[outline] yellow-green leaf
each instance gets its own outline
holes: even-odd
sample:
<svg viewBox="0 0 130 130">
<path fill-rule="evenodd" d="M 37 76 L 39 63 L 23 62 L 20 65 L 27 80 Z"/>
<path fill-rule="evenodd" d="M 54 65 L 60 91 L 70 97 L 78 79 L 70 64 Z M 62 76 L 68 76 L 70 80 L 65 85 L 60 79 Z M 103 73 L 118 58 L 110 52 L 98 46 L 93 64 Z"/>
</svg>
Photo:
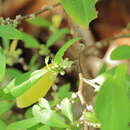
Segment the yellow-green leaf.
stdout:
<svg viewBox="0 0 130 130">
<path fill-rule="evenodd" d="M 37 102 L 40 98 L 44 97 L 50 88 L 53 84 L 55 80 L 57 75 L 56 74 L 56 73 L 50 70 L 48 70 L 48 72 L 44 75 L 35 83 L 34 82 L 34 86 L 33 84 L 30 89 L 29 89 L 24 93 L 20 96 L 18 96 L 16 100 L 17 106 L 21 108 L 30 106 L 31 105 Z M 48 68 L 43 68 L 46 69 Z"/>
</svg>

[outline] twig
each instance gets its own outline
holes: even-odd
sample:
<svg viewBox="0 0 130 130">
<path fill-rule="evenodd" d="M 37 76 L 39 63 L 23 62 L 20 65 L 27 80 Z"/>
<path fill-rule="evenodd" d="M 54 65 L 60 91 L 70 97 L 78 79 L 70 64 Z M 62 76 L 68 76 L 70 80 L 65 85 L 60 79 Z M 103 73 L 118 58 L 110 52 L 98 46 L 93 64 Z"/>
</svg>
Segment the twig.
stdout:
<svg viewBox="0 0 130 130">
<path fill-rule="evenodd" d="M 84 100 L 83 93 L 83 79 L 82 81 L 83 77 L 82 73 L 79 73 L 79 85 L 78 92 L 77 93 L 80 99 L 82 105 L 86 104 L 86 101 Z"/>
<path fill-rule="evenodd" d="M 1 25 L 5 25 L 12 24 L 16 26 L 22 22 L 22 21 L 30 18 L 34 18 L 34 17 L 46 12 L 57 7 L 61 5 L 60 3 L 56 3 L 56 4 L 49 6 L 45 6 L 40 10 L 36 12 L 31 14 L 25 15 L 21 16 L 23 15 L 17 15 L 15 19 L 11 19 L 9 18 L 3 19 L 3 17 L 0 17 L 1 19 L 1 24 L 0 22 Z"/>
<path fill-rule="evenodd" d="M 44 6 L 43 9 L 40 10 L 34 13 L 27 15 L 23 16 L 18 20 L 24 20 L 32 17 L 33 16 L 37 16 L 48 11 L 57 7 L 61 5 L 61 3 L 56 3 L 56 4 L 49 6 Z"/>
<path fill-rule="evenodd" d="M 77 94 L 79 96 L 81 103 L 81 104 L 86 106 L 87 105 L 85 99 L 84 101 L 83 92 L 83 79 L 82 81 L 83 77 L 82 73 L 79 73 L 79 79 L 80 83 L 79 81 L 79 86 Z M 88 126 L 86 122 L 84 120 L 83 122 L 84 126 L 84 130 L 88 130 Z M 85 110 L 86 112 L 86 109 Z"/>
<path fill-rule="evenodd" d="M 90 80 L 83 77 L 82 73 L 79 73 L 79 82 L 78 95 L 80 99 L 82 104 L 85 104 L 85 100 L 84 100 L 82 92 L 83 92 L 83 83 L 85 83 L 91 86 L 95 89 L 95 92 L 99 91 L 100 87 L 101 84 L 97 83 L 95 80 L 95 79 Z"/>
<path fill-rule="evenodd" d="M 84 130 L 88 130 L 88 125 L 86 121 L 84 121 Z"/>
<path fill-rule="evenodd" d="M 90 85 L 91 86 L 96 90 L 94 91 L 99 91 L 100 87 L 100 85 L 96 82 L 93 80 L 91 80 L 83 78 L 82 77 L 82 81 L 85 82 L 85 83 Z"/>
<path fill-rule="evenodd" d="M 130 33 L 128 33 L 126 34 L 114 36 L 113 37 L 102 40 L 96 43 L 95 46 L 96 47 L 99 49 L 101 49 L 107 46 L 113 42 L 111 41 L 113 41 L 120 38 L 130 38 Z M 91 47 L 93 46 L 88 46 Z"/>
<path fill-rule="evenodd" d="M 90 112 L 90 109 L 89 109 L 87 104 L 85 100 L 84 101 L 83 92 L 83 84 L 84 82 L 90 85 L 95 88 L 96 91 L 98 89 L 99 91 L 99 85 L 94 82 L 96 81 L 85 79 L 82 74 L 83 73 L 79 73 L 79 86 L 77 94 L 79 96 L 81 103 L 81 104 L 86 106 L 84 110 L 84 112 L 87 112 L 89 110 Z M 87 121 L 83 120 L 83 129 L 85 130 L 89 130 L 89 129 L 91 125 L 89 125 L 89 123 Z"/>
<path fill-rule="evenodd" d="M 110 38 L 105 39 L 100 41 L 95 42 L 95 44 L 92 44 L 91 46 L 91 44 L 87 46 L 87 49 L 90 50 L 86 52 L 86 55 L 96 55 L 97 56 L 96 50 L 94 53 L 93 49 L 94 51 L 95 49 L 99 51 L 97 52 L 101 52 L 101 50 L 107 47 L 112 44 L 114 40 L 121 38 L 130 38 L 130 33 L 128 33 L 126 34 L 114 36 Z"/>
</svg>

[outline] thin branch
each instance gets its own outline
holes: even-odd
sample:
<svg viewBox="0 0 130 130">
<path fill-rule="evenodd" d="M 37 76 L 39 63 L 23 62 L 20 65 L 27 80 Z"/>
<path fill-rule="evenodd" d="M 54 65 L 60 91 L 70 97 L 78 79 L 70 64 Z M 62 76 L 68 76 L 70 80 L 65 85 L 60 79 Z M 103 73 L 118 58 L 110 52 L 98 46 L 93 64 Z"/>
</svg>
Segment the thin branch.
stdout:
<svg viewBox="0 0 130 130">
<path fill-rule="evenodd" d="M 89 129 L 88 126 L 87 122 L 85 120 L 84 123 L 84 130 L 88 130 Z"/>
<path fill-rule="evenodd" d="M 92 50 L 96 48 L 98 51 L 98 52 L 102 51 L 100 50 L 103 49 L 107 47 L 112 44 L 114 40 L 121 38 L 130 38 L 130 33 L 128 33 L 126 34 L 114 36 L 110 38 L 105 39 L 100 41 L 95 42 L 95 44 L 89 45 L 88 44 L 87 49 L 90 50 L 86 52 L 86 55 L 98 55 Z"/>
<path fill-rule="evenodd" d="M 35 16 L 37 16 L 48 11 L 53 9 L 59 6 L 60 5 L 62 5 L 60 3 L 56 3 L 56 4 L 49 6 L 44 6 L 44 8 L 32 14 L 27 15 L 23 16 L 22 15 L 22 20 L 30 18 L 34 15 Z"/>
<path fill-rule="evenodd" d="M 82 77 L 81 81 L 82 79 L 84 83 L 85 82 L 87 84 L 88 84 L 94 88 L 96 92 L 99 91 L 100 87 L 100 83 L 99 85 L 98 83 L 93 80 L 95 79 L 92 80 L 86 79 Z"/>
<path fill-rule="evenodd" d="M 83 76 L 82 73 L 79 73 L 79 83 L 78 92 L 77 93 L 80 99 L 82 105 L 86 104 L 86 101 L 84 100 L 83 93 L 83 79 L 82 81 Z"/>
<path fill-rule="evenodd" d="M 22 16 L 23 15 L 17 15 L 15 19 L 12 19 L 8 18 L 4 19 L 3 17 L 0 17 L 2 19 L 0 24 L 3 25 L 14 24 L 16 26 L 22 22 L 22 21 L 30 18 L 34 18 L 34 17 L 46 12 L 51 10 L 61 5 L 60 3 L 56 3 L 56 4 L 49 6 L 45 6 L 40 10 L 34 13 Z"/>
<path fill-rule="evenodd" d="M 86 106 L 87 105 L 85 99 L 84 101 L 83 92 L 83 79 L 82 81 L 83 77 L 82 73 L 79 73 L 79 86 L 77 94 L 79 96 L 81 103 L 81 104 Z M 86 122 L 87 121 L 83 121 L 84 126 L 84 130 L 88 130 L 88 126 Z M 86 110 L 85 108 L 84 113 Z"/>
<path fill-rule="evenodd" d="M 100 84 L 94 79 L 91 80 L 84 78 L 82 73 L 79 73 L 79 83 L 78 92 L 77 93 L 80 99 L 82 105 L 86 105 L 86 101 L 84 100 L 83 91 L 83 83 L 85 83 L 93 87 L 95 91 L 96 92 L 100 90 L 100 88 L 101 84 Z"/>
<path fill-rule="evenodd" d="M 100 49 L 105 47 L 112 43 L 112 41 L 113 41 L 120 38 L 130 38 L 130 33 L 126 33 L 128 34 L 125 34 L 114 36 L 113 37 L 102 40 L 96 43 L 95 46 Z"/>
<path fill-rule="evenodd" d="M 31 18 L 34 16 L 37 16 L 41 14 L 51 10 L 61 5 L 61 3 L 56 3 L 56 4 L 49 6 L 44 6 L 43 9 L 40 10 L 34 13 L 27 15 L 19 17 L 19 19 L 17 20 L 21 21 L 26 19 Z"/>
</svg>

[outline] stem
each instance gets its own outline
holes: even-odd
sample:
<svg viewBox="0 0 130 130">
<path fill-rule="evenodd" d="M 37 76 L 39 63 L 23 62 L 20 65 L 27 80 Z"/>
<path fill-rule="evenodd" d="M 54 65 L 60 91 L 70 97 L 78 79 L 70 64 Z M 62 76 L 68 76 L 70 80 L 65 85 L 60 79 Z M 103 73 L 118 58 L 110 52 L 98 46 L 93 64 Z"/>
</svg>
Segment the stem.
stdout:
<svg viewBox="0 0 130 130">
<path fill-rule="evenodd" d="M 29 18 L 32 18 L 33 16 L 37 16 L 48 11 L 53 9 L 61 5 L 61 3 L 56 3 L 56 4 L 49 6 L 42 7 L 44 8 L 34 13 L 27 15 L 19 17 L 18 20 L 19 22 L 23 20 L 25 20 Z"/>
<path fill-rule="evenodd" d="M 90 85 L 96 90 L 94 91 L 99 91 L 100 87 L 98 84 L 98 82 L 97 84 L 94 80 L 90 80 L 88 79 L 82 78 L 83 82 L 85 82 L 85 83 Z"/>
<path fill-rule="evenodd" d="M 82 81 L 83 77 L 82 73 L 79 73 L 79 85 L 78 92 L 77 93 L 80 99 L 82 105 L 86 104 L 86 101 L 84 100 L 83 93 L 82 94 L 83 90 L 83 79 Z"/>
</svg>

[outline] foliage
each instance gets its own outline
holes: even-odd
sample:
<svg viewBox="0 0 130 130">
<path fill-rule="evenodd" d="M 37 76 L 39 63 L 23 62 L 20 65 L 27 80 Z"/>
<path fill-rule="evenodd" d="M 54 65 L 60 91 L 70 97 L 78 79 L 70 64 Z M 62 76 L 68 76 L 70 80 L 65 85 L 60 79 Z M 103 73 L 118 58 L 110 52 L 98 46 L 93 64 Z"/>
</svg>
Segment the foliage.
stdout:
<svg viewBox="0 0 130 130">
<path fill-rule="evenodd" d="M 98 88 L 96 94 L 96 100 L 94 105 L 92 106 L 93 110 L 87 111 L 85 107 L 77 117 L 74 111 L 76 102 L 80 106 L 81 104 L 79 98 L 76 93 L 71 91 L 71 85 L 70 83 L 59 85 L 57 90 L 57 85 L 59 74 L 64 75 L 67 69 L 71 67 L 74 62 L 75 61 L 71 61 L 67 58 L 63 58 L 64 54 L 71 45 L 76 46 L 75 42 L 77 42 L 82 38 L 72 38 L 61 47 L 56 54 L 51 52 L 51 47 L 57 43 L 60 39 L 66 38 L 66 34 L 70 34 L 72 32 L 66 28 L 59 28 L 62 20 L 62 16 L 58 15 L 54 15 L 51 22 L 50 22 L 40 17 L 37 17 L 26 19 L 28 23 L 38 27 L 47 28 L 51 34 L 45 43 L 41 43 L 35 38 L 31 35 L 20 30 L 17 25 L 20 24 L 17 20 L 7 24 L 2 17 L 2 20 L 0 27 L 0 35 L 2 44 L 0 44 L 0 129 L 3 130 L 45 130 L 52 130 L 50 129 L 59 130 L 78 130 L 83 129 L 83 123 L 85 122 L 92 127 L 100 128 L 102 130 L 129 130 L 130 114 L 130 90 L 130 76 L 128 73 L 127 66 L 126 64 L 122 64 L 107 70 L 108 65 L 104 64 L 96 78 L 91 80 L 91 85 L 94 85 Z M 84 27 L 89 27 L 90 22 L 97 17 L 97 13 L 95 7 L 96 0 L 61 0 L 61 4 L 65 10 L 72 19 L 79 24 Z M 127 45 L 123 45 L 113 50 L 111 54 L 111 60 L 128 60 L 130 57 L 130 47 Z M 24 58 L 20 55 L 23 53 L 22 49 L 18 47 L 19 41 L 20 40 L 24 43 L 24 48 L 29 48 L 36 51 L 35 55 L 32 56 L 28 64 L 25 64 Z M 23 72 L 15 68 L 12 69 L 11 67 L 19 63 L 23 63 Z M 26 108 L 22 114 L 13 111 L 18 110 L 23 110 L 20 108 Z M 51 97 L 47 100 L 46 96 L 49 90 L 51 91 L 49 97 Z M 42 60 L 43 64 L 37 61 L 41 58 L 46 60 Z M 54 55 L 52 59 L 45 56 L 51 56 L 52 54 Z M 56 89 L 52 91 L 53 85 Z"/>
<path fill-rule="evenodd" d="M 123 129 L 128 130 L 129 128 L 128 124 L 129 124 L 130 117 L 128 113 L 129 113 L 130 109 L 130 102 L 128 96 L 128 90 L 129 86 L 128 81 L 126 78 L 127 71 L 126 66 L 127 65 L 119 65 L 121 66 L 117 67 L 115 72 L 114 75 L 109 77 L 103 84 L 98 94 L 97 95 L 96 104 L 95 108 L 97 116 L 101 123 L 102 124 L 101 129 L 104 130 L 110 130 L 108 129 L 115 130 L 121 130 Z"/>
<path fill-rule="evenodd" d="M 130 52 L 129 54 L 130 50 L 130 46 L 126 45 L 121 45 L 123 46 L 120 46 L 114 50 L 112 51 L 111 55 L 111 59 L 114 60 L 122 60 L 129 59 L 130 57 Z"/>
<path fill-rule="evenodd" d="M 97 0 L 70 0 L 72 1 L 68 0 L 61 0 L 61 2 L 63 6 L 66 11 L 77 23 L 82 25 L 84 27 L 89 27 L 89 23 L 94 19 L 97 17 L 97 13 L 95 7 L 94 8 L 96 1 Z"/>
<path fill-rule="evenodd" d="M 5 74 L 6 62 L 5 56 L 3 51 L 1 47 L 0 50 L 0 81 L 2 81 L 4 77 Z"/>
</svg>

